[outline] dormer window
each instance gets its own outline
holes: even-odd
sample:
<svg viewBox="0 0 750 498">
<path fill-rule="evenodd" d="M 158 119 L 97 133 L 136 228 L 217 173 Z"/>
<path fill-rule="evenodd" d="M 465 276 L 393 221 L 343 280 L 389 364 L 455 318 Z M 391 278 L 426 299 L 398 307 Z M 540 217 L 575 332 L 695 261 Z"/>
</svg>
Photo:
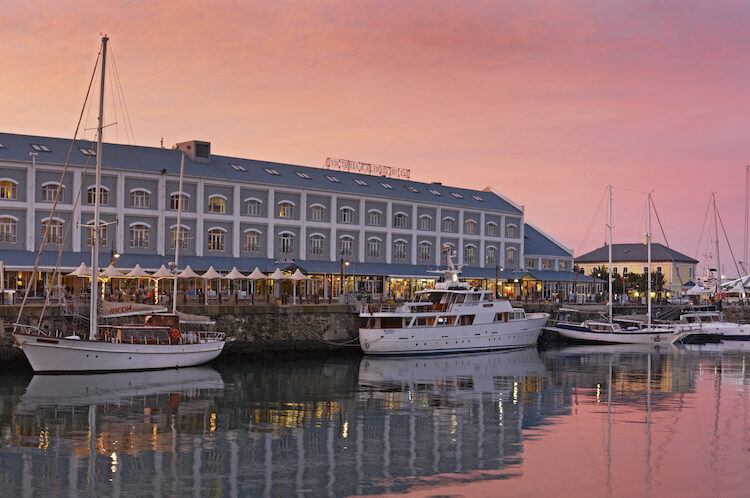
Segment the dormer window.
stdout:
<svg viewBox="0 0 750 498">
<path fill-rule="evenodd" d="M 368 185 L 365 181 L 355 177 L 354 182 L 361 186 L 366 186 Z"/>
<path fill-rule="evenodd" d="M 476 200 L 480 202 L 484 202 L 483 198 L 479 197 L 481 196 L 476 195 L 472 195 L 472 197 Z"/>
<path fill-rule="evenodd" d="M 239 171 L 244 171 L 242 172 L 248 171 L 243 166 L 233 163 L 229 163 L 229 166 L 233 168 L 234 170 Z"/>
<path fill-rule="evenodd" d="M 79 150 L 83 155 L 90 156 L 94 156 L 96 155 L 96 151 L 94 149 L 90 148 L 79 148 Z"/>
<path fill-rule="evenodd" d="M 384 188 L 392 190 L 394 188 L 389 184 L 384 182 L 380 182 L 380 185 Z"/>
<path fill-rule="evenodd" d="M 416 193 L 418 193 L 418 190 L 414 187 L 410 185 L 408 185 L 404 187 L 411 192 Z"/>
<path fill-rule="evenodd" d="M 456 192 L 451 192 L 451 195 L 458 199 L 463 199 L 463 197 L 460 193 Z"/>
<path fill-rule="evenodd" d="M 51 151 L 46 145 L 40 144 L 30 144 L 31 148 L 36 151 L 41 152 L 51 152 Z"/>
<path fill-rule="evenodd" d="M 311 178 L 307 173 L 296 171 L 298 172 L 295 172 L 297 176 L 303 179 L 311 179 Z"/>
<path fill-rule="evenodd" d="M 340 181 L 339 179 L 335 177 L 330 175 L 326 175 L 326 178 L 330 181 L 334 183 L 340 183 Z"/>
<path fill-rule="evenodd" d="M 279 172 L 272 168 L 264 168 L 264 169 L 267 173 L 271 175 L 278 176 L 280 175 Z"/>
<path fill-rule="evenodd" d="M 429 192 L 436 196 L 441 196 L 441 194 L 437 191 L 433 189 L 429 189 Z"/>
</svg>

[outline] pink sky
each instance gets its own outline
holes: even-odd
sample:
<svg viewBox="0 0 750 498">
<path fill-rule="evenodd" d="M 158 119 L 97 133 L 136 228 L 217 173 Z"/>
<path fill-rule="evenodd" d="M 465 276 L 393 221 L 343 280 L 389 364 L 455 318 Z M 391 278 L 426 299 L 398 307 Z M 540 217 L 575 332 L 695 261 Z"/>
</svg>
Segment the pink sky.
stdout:
<svg viewBox="0 0 750 498">
<path fill-rule="evenodd" d="M 608 182 L 626 190 L 652 191 L 671 246 L 701 260 L 708 241 L 698 244 L 710 192 L 715 191 L 736 258 L 743 259 L 745 167 L 750 161 L 746 136 L 750 96 L 750 5 L 746 2 L 560 1 L 288 1 L 266 2 L 222 1 L 70 2 L 11 2 L 0 19 L 2 70 L 0 74 L 0 128 L 7 132 L 71 137 L 96 55 L 101 31 L 109 34 L 137 144 L 158 146 L 162 136 L 167 146 L 188 139 L 209 140 L 214 153 L 321 167 L 329 155 L 411 169 L 413 179 L 480 189 L 490 184 L 526 208 L 527 218 L 580 254 L 604 242 L 604 209 L 593 217 Z M 615 196 L 615 242 L 640 241 L 645 228 L 644 197 L 620 189 Z M 108 139 L 127 143 L 123 118 L 118 114 L 118 125 L 108 129 Z M 726 247 L 721 258 L 728 274 L 735 273 Z"/>
</svg>

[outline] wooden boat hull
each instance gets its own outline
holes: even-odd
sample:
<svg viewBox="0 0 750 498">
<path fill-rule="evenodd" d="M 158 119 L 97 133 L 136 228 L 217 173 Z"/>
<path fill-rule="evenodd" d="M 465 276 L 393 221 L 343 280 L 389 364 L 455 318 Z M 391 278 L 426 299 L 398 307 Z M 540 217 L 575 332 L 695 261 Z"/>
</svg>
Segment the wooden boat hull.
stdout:
<svg viewBox="0 0 750 498">
<path fill-rule="evenodd" d="M 96 372 L 165 369 L 200 365 L 211 361 L 217 357 L 223 349 L 226 341 L 219 341 L 190 344 L 135 344 L 69 339 L 17 333 L 13 337 L 24 353 L 35 372 Z"/>
<path fill-rule="evenodd" d="M 359 333 L 360 344 L 364 353 L 376 355 L 424 354 L 480 351 L 519 348 L 535 345 L 543 327 L 550 316 L 545 313 L 530 314 L 525 320 L 467 325 L 415 327 L 388 329 L 360 328 Z"/>
<path fill-rule="evenodd" d="M 554 326 L 545 327 L 546 330 L 559 334 L 564 339 L 572 342 L 592 344 L 657 344 L 662 343 L 671 344 L 675 337 L 675 333 L 667 331 L 634 331 L 612 332 L 595 332 L 584 327 L 573 325 L 565 325 L 559 324 Z"/>
</svg>

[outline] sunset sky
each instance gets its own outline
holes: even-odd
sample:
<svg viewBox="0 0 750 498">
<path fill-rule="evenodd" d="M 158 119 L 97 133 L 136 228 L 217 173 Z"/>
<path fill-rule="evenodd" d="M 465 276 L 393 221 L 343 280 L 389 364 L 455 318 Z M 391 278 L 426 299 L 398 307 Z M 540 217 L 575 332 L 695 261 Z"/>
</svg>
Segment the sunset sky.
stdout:
<svg viewBox="0 0 750 498">
<path fill-rule="evenodd" d="M 63 137 L 72 136 L 98 50 L 100 32 L 109 35 L 135 138 L 135 144 L 155 146 L 193 139 L 211 141 L 213 153 L 321 167 L 329 155 L 411 169 L 413 179 L 481 189 L 489 184 L 526 208 L 527 218 L 580 254 L 601 245 L 605 236 L 603 195 L 608 182 L 615 186 L 615 242 L 638 242 L 645 231 L 645 197 L 638 192 L 652 191 L 671 247 L 702 260 L 707 248 L 707 225 L 698 247 L 710 193 L 714 191 L 736 259 L 743 259 L 745 170 L 750 158 L 747 135 L 750 119 L 750 2 L 744 1 L 433 1 L 202 1 L 98 2 L 10 1 L 0 18 L 2 69 L 0 73 L 0 130 Z M 107 130 L 107 140 L 129 143 L 120 107 L 116 120 L 110 105 L 106 122 L 119 122 Z M 736 274 L 726 247 L 721 257 L 727 274 Z M 86 126 L 96 126 L 92 110 Z"/>
</svg>

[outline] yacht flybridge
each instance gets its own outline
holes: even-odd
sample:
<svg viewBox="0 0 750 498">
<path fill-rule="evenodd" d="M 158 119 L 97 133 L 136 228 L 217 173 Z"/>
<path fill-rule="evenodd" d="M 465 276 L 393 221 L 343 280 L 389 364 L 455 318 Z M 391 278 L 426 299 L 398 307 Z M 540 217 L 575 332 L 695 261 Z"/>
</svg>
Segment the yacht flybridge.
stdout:
<svg viewBox="0 0 750 498">
<path fill-rule="evenodd" d="M 367 325 L 359 331 L 360 346 L 365 353 L 386 355 L 405 354 L 458 352 L 517 348 L 535 345 L 543 327 L 549 317 L 547 313 L 526 314 L 522 308 L 513 308 L 507 299 L 496 299 L 492 291 L 476 289 L 457 279 L 461 269 L 453 267 L 448 247 L 444 251 L 448 258 L 448 270 L 438 271 L 444 275 L 443 281 L 436 284 L 435 289 L 418 291 L 413 300 L 396 307 L 381 306 L 377 311 L 364 311 L 360 316 L 368 319 Z"/>
</svg>

